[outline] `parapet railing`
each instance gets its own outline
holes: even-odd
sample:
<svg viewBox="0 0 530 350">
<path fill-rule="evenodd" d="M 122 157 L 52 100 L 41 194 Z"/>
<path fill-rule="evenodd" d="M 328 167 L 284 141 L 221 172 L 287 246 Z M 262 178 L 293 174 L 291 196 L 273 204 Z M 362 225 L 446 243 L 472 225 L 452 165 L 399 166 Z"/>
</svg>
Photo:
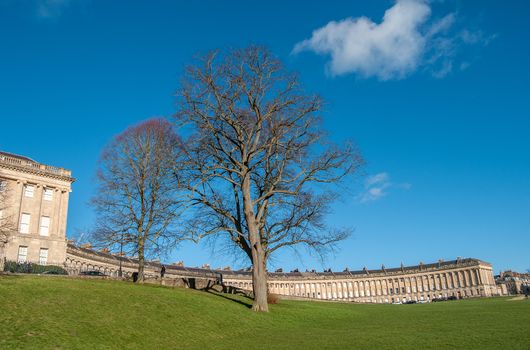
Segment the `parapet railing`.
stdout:
<svg viewBox="0 0 530 350">
<path fill-rule="evenodd" d="M 46 172 L 57 175 L 71 177 L 71 171 L 63 168 L 42 164 L 32 161 L 10 156 L 4 154 L 0 154 L 0 162 L 8 165 L 12 165 L 41 171 Z"/>
</svg>

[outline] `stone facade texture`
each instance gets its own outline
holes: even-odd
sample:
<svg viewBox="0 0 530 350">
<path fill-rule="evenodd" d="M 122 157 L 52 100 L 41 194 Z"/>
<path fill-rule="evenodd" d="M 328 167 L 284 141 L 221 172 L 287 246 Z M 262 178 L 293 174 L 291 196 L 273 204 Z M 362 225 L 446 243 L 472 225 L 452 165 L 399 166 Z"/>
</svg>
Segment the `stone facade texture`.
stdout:
<svg viewBox="0 0 530 350">
<path fill-rule="evenodd" d="M 5 209 L 1 216 L 9 219 L 12 224 L 12 230 L 8 236 L 8 241 L 0 250 L 0 260 L 23 260 L 37 263 L 41 261 L 47 264 L 62 265 L 66 258 L 66 229 L 69 194 L 71 190 L 71 185 L 74 181 L 69 170 L 52 166 L 41 164 L 28 158 L 0 151 L 0 178 L 7 194 Z"/>
</svg>

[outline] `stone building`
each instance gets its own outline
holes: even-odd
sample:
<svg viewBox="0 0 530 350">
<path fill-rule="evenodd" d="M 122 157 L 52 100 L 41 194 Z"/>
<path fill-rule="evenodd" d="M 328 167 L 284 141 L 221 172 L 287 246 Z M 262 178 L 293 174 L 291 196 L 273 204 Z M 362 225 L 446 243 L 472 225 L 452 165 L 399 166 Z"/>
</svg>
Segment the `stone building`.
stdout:
<svg viewBox="0 0 530 350">
<path fill-rule="evenodd" d="M 71 185 L 74 181 L 69 170 L 39 163 L 29 158 L 0 151 L 0 185 L 5 195 L 4 203 L 1 208 L 1 216 L 4 223 L 10 223 L 7 238 L 0 248 L 0 261 L 9 261 L 32 262 L 43 264 L 63 265 L 66 258 L 66 229 L 69 193 L 71 192 Z"/>
<path fill-rule="evenodd" d="M 499 292 L 494 280 L 491 265 L 478 259 L 467 258 L 437 263 L 386 269 L 334 272 L 270 272 L 268 280 L 268 288 L 270 292 L 284 297 L 323 300 L 371 303 L 402 303 L 413 300 L 418 302 L 453 297 L 459 298 L 486 297 L 505 294 Z M 137 262 L 135 258 L 122 257 L 105 252 L 97 252 L 88 248 L 81 248 L 69 243 L 65 267 L 72 274 L 77 274 L 82 271 L 95 270 L 110 276 L 117 276 L 121 267 L 124 276 L 130 276 L 137 268 Z M 166 280 L 185 280 L 188 285 L 189 281 L 204 280 L 222 280 L 223 285 L 249 292 L 253 291 L 251 271 L 238 271 L 185 267 L 180 264 L 166 265 Z M 159 278 L 161 265 L 157 262 L 148 262 L 145 272 L 148 277 Z"/>
<path fill-rule="evenodd" d="M 270 293 L 286 296 L 326 300 L 380 303 L 401 303 L 409 301 L 429 301 L 452 297 L 460 298 L 477 297 L 488 297 L 498 294 L 490 264 L 477 259 L 467 258 L 429 264 L 420 264 L 416 266 L 403 266 L 396 268 L 373 270 L 364 269 L 359 271 L 328 272 L 306 272 L 270 273 L 268 283 Z M 223 280 L 225 284 L 248 290 L 252 289 L 250 274 L 236 273 L 232 275 L 223 272 Z"/>
<path fill-rule="evenodd" d="M 0 222 L 9 222 L 11 227 L 6 244 L 0 244 L 0 263 L 4 260 L 58 265 L 64 267 L 69 274 L 76 275 L 83 271 L 99 271 L 109 276 L 118 277 L 120 270 L 123 276 L 129 276 L 138 269 L 137 259 L 112 254 L 107 251 L 96 251 L 88 247 L 79 247 L 66 241 L 66 226 L 69 194 L 74 181 L 69 170 L 39 163 L 26 157 L 0 152 L 0 190 L 7 194 L 7 198 L 0 208 Z M 505 293 L 506 288 L 497 288 L 490 264 L 477 259 L 459 259 L 450 261 L 395 268 L 372 270 L 346 271 L 340 272 L 279 272 L 269 273 L 268 288 L 271 293 L 290 298 L 381 303 L 401 303 L 409 301 L 430 301 L 435 299 L 453 297 L 461 298 L 476 297 L 487 297 Z M 181 264 L 165 265 L 166 271 L 164 282 L 173 285 L 179 280 L 187 286 L 208 285 L 221 282 L 226 287 L 246 291 L 252 291 L 251 271 L 212 270 L 207 265 L 202 268 L 185 267 Z M 159 278 L 162 265 L 158 262 L 148 262 L 145 271 L 148 278 Z"/>
<path fill-rule="evenodd" d="M 497 285 L 504 291 L 505 290 L 507 294 L 530 294 L 530 273 L 521 273 L 509 270 L 501 272 L 499 276 L 495 276 Z"/>
</svg>

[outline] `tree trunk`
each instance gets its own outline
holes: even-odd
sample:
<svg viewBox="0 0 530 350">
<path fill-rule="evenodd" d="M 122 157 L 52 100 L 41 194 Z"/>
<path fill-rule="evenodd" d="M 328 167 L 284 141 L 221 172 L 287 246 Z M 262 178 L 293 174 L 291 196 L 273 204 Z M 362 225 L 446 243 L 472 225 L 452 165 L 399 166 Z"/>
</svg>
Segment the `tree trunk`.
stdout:
<svg viewBox="0 0 530 350">
<path fill-rule="evenodd" d="M 138 278 L 137 282 L 139 283 L 143 283 L 145 279 L 144 276 L 145 257 L 144 254 L 144 246 L 143 242 L 139 242 L 138 257 Z"/>
<path fill-rule="evenodd" d="M 266 266 L 265 255 L 262 248 L 260 244 L 254 244 L 252 248 L 253 264 L 252 277 L 253 285 L 254 301 L 252 307 L 253 311 L 263 312 L 267 312 L 269 311 L 268 307 L 267 296 L 268 291 L 267 286 L 267 275 Z"/>
<path fill-rule="evenodd" d="M 249 176 L 247 173 L 242 182 L 243 204 L 243 208 L 249 233 L 249 239 L 251 247 L 252 273 L 254 300 L 252 308 L 253 311 L 264 312 L 268 312 L 267 293 L 267 278 L 265 252 L 262 245 L 257 222 L 254 213 L 253 203 L 251 195 Z"/>
</svg>

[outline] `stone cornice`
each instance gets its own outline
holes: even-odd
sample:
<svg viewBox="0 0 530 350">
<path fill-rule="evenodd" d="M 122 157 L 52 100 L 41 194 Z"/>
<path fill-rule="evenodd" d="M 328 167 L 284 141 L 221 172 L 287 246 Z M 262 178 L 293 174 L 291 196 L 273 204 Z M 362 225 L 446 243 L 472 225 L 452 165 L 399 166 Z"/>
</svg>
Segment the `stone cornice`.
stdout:
<svg viewBox="0 0 530 350">
<path fill-rule="evenodd" d="M 8 156 L 0 153 L 0 166 L 4 168 L 16 171 L 60 180 L 72 183 L 75 181 L 75 178 L 71 177 L 71 171 L 61 168 L 33 162 L 26 160 Z"/>
</svg>

